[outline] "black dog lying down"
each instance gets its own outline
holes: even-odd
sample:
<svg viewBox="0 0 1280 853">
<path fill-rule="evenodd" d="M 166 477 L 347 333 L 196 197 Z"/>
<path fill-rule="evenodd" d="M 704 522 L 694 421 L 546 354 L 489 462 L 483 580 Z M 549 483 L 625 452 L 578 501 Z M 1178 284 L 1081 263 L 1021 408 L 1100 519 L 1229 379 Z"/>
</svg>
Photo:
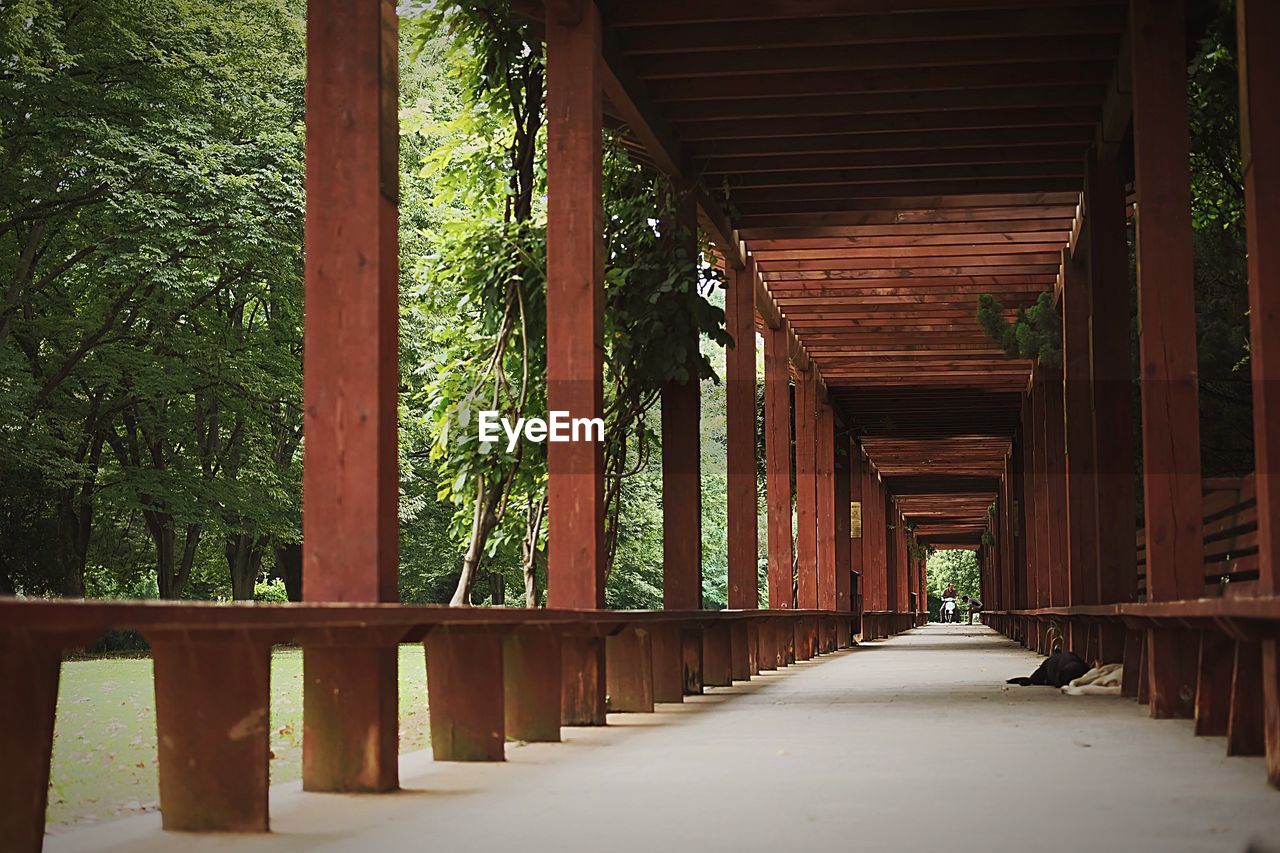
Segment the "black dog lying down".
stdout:
<svg viewBox="0 0 1280 853">
<path fill-rule="evenodd" d="M 1075 653 L 1063 650 L 1047 657 L 1030 677 L 1009 678 L 1006 683 L 1027 686 L 1050 686 L 1059 688 L 1080 677 L 1090 670 L 1089 665 Z"/>
</svg>

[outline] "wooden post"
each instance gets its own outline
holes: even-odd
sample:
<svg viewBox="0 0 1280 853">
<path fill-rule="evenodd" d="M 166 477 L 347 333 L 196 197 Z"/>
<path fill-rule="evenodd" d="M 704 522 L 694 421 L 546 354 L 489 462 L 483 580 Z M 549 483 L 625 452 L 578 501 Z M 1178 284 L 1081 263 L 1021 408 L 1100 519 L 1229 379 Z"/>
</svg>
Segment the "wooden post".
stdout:
<svg viewBox="0 0 1280 853">
<path fill-rule="evenodd" d="M 1093 382 L 1091 356 L 1092 290 L 1083 258 L 1074 260 L 1069 249 L 1063 249 L 1062 264 L 1064 282 L 1062 291 L 1064 404 L 1065 410 L 1067 569 L 1069 580 L 1067 604 L 1071 606 L 1098 604 L 1097 490 Z M 1085 645 L 1082 627 L 1072 623 L 1072 646 L 1084 651 Z"/>
<path fill-rule="evenodd" d="M 817 474 L 815 467 L 817 456 L 817 416 L 815 376 L 811 370 L 799 374 L 796 386 L 796 400 L 794 416 L 796 480 L 796 586 L 796 606 L 801 609 L 816 609 L 818 605 L 817 585 Z"/>
<path fill-rule="evenodd" d="M 1132 0 L 1131 23 L 1137 218 L 1140 370 L 1142 393 L 1144 500 L 1148 600 L 1163 601 L 1199 598 L 1204 590 L 1201 477 L 1191 213 L 1185 27 L 1185 0 Z M 1150 714 L 1157 718 L 1193 716 L 1197 649 L 1192 632 L 1153 629 L 1148 645 Z"/>
<path fill-rule="evenodd" d="M 602 340 L 603 325 L 601 27 L 597 8 L 592 0 L 577 0 L 546 16 L 547 112 L 547 409 L 568 412 L 571 417 L 603 417 Z M 561 442 L 548 444 L 548 605 L 561 608 L 592 609 L 604 607 L 604 523 L 602 447 L 596 442 Z M 562 721 L 569 726 L 605 723 L 604 642 L 599 638 L 573 638 L 562 642 Z"/>
<path fill-rule="evenodd" d="M 1116 157 L 1091 157 L 1086 168 L 1086 213 L 1084 225 L 1088 235 L 1088 279 L 1092 302 L 1092 365 L 1095 394 L 1095 417 L 1097 492 L 1097 541 L 1098 603 L 1121 603 L 1133 601 L 1136 593 L 1136 504 L 1132 438 L 1132 386 L 1130 280 L 1124 177 Z M 1123 625 L 1107 622 L 1100 627 L 1100 658 L 1106 662 L 1120 662 L 1124 659 L 1125 633 Z"/>
<path fill-rule="evenodd" d="M 1023 402 L 1021 437 L 1022 463 L 1021 468 L 1023 537 L 1025 544 L 1024 574 L 1021 606 L 1025 609 L 1034 609 L 1040 606 L 1039 576 L 1040 572 L 1040 523 L 1038 503 L 1037 472 L 1037 447 L 1038 443 L 1036 411 L 1036 399 L 1038 395 L 1038 379 L 1034 370 L 1031 381 Z M 1027 627 L 1022 638 L 1023 644 L 1029 649 L 1036 649 L 1038 629 L 1036 623 L 1025 623 Z"/>
<path fill-rule="evenodd" d="M 268 801 L 270 748 L 269 689 L 271 638 L 230 631 L 148 633 L 154 662 L 159 792 L 163 828 L 172 831 L 266 832 L 269 828 Z"/>
<path fill-rule="evenodd" d="M 836 546 L 835 563 L 835 594 L 834 609 L 842 614 L 850 612 L 851 573 L 853 568 L 851 561 L 852 546 L 851 533 L 851 507 L 854 476 L 854 456 L 848 434 L 837 425 L 835 452 L 836 468 L 834 478 L 834 521 L 833 528 Z M 847 628 L 848 620 L 834 623 L 840 625 L 841 648 L 847 643 L 848 633 Z"/>
<path fill-rule="evenodd" d="M 1051 602 L 1053 606 L 1066 606 L 1069 602 L 1069 581 L 1067 560 L 1068 538 L 1066 525 L 1067 517 L 1067 498 L 1065 474 L 1065 430 L 1063 373 L 1060 369 L 1046 370 L 1046 460 L 1049 495 L 1049 510 L 1048 514 L 1050 551 L 1049 569 Z"/>
<path fill-rule="evenodd" d="M 502 650 L 504 679 L 504 720 L 507 737 L 527 742 L 557 742 L 561 741 L 562 656 L 560 636 L 555 629 L 545 626 L 528 626 L 512 631 L 504 637 Z"/>
<path fill-rule="evenodd" d="M 503 640 L 500 633 L 483 629 L 450 628 L 440 627 L 431 631 L 425 640 L 429 720 L 433 755 L 436 761 L 503 761 L 505 740 L 505 678 L 503 664 Z"/>
<path fill-rule="evenodd" d="M 304 323 L 303 598 L 308 601 L 398 602 L 398 240 L 398 53 L 396 8 L 391 0 L 357 3 L 334 0 L 309 0 L 307 25 L 305 287 L 306 309 Z M 398 787 L 396 648 L 363 644 L 349 648 L 306 648 L 303 677 L 310 683 L 335 686 L 358 679 L 364 685 L 359 694 L 313 690 L 304 710 L 303 786 L 312 791 L 388 791 Z"/>
<path fill-rule="evenodd" d="M 758 502 L 756 456 L 756 338 L 754 318 L 754 261 L 749 261 L 746 269 L 729 270 L 729 291 L 726 297 L 726 324 L 735 344 L 726 353 L 726 396 L 728 581 L 727 602 L 730 609 L 757 609 L 759 604 L 758 557 Z"/>
<path fill-rule="evenodd" d="M 703 660 L 702 680 L 703 686 L 731 686 L 733 681 L 732 652 L 732 633 L 731 624 L 724 620 L 718 620 L 705 626 L 702 632 L 703 644 L 702 662 Z"/>
<path fill-rule="evenodd" d="M 652 668 L 654 701 L 658 703 L 681 703 L 683 699 L 683 674 L 684 658 L 682 634 L 680 627 L 677 623 L 655 624 L 651 631 Z"/>
<path fill-rule="evenodd" d="M 654 676 L 651 634 L 647 628 L 629 627 L 606 639 L 607 667 L 607 699 L 609 712 L 649 713 L 654 711 Z"/>
<path fill-rule="evenodd" d="M 828 402 L 819 401 L 817 408 L 815 453 L 816 519 L 817 554 L 816 567 L 816 607 L 825 610 L 834 610 L 836 606 L 836 578 L 837 552 L 835 479 L 836 475 L 835 442 L 835 418 L 833 409 Z"/>
<path fill-rule="evenodd" d="M 1237 50 L 1239 55 L 1241 150 L 1245 188 L 1250 306 L 1250 342 L 1253 400 L 1260 578 L 1260 594 L 1280 594 L 1280 457 L 1280 248 L 1275 244 L 1280 235 L 1280 114 L 1275 107 L 1276 92 L 1280 90 L 1280 58 L 1276 54 L 1276 41 L 1280 36 L 1280 8 L 1263 0 L 1237 0 Z M 1268 780 L 1280 788 L 1280 645 L 1273 636 L 1262 642 L 1262 671 Z"/>
<path fill-rule="evenodd" d="M 0 838 L 14 851 L 40 851 L 44 839 L 47 799 L 62 648 L 57 639 L 22 631 L 0 630 L 0 679 L 6 686 L 7 699 L 0 703 L 0 754 L 5 755 L 5 772 L 0 778 Z"/>
<path fill-rule="evenodd" d="M 793 558 L 791 476 L 791 410 L 786 326 L 785 322 L 778 328 L 767 328 L 764 335 L 765 358 L 766 499 L 767 503 L 769 608 L 788 609 L 792 607 L 792 562 Z"/>
<path fill-rule="evenodd" d="M 864 598 L 864 610 L 875 612 L 887 609 L 887 589 L 884 560 L 883 517 L 883 499 L 880 480 L 868 457 L 863 470 L 862 539 Z"/>
</svg>

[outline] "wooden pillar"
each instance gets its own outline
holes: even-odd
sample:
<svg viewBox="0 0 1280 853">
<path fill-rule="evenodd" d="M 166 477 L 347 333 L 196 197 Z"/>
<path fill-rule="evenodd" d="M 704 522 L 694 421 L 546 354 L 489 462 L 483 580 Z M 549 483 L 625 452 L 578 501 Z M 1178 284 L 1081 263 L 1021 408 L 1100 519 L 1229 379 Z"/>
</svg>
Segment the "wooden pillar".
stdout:
<svg viewBox="0 0 1280 853">
<path fill-rule="evenodd" d="M 1094 157 L 1087 163 L 1085 228 L 1088 235 L 1088 278 L 1093 306 L 1091 343 L 1095 406 L 1097 493 L 1097 564 L 1099 604 L 1133 602 L 1136 591 L 1136 503 L 1132 437 L 1132 385 L 1130 283 L 1124 175 L 1116 157 Z M 1120 662 L 1124 659 L 1125 635 L 1123 624 L 1108 622 L 1100 627 L 1100 657 L 1106 662 Z"/>
<path fill-rule="evenodd" d="M 603 417 L 602 356 L 603 320 L 601 34 L 598 12 L 592 0 L 579 0 L 571 20 L 553 13 L 546 20 L 548 154 L 547 159 L 547 352 L 547 393 L 549 410 L 566 411 L 573 417 Z M 548 443 L 548 602 L 551 607 L 593 609 L 604 605 L 603 546 L 603 465 L 601 447 L 593 442 Z"/>
<path fill-rule="evenodd" d="M 568 412 L 571 417 L 603 417 L 602 342 L 603 323 L 601 29 L 598 9 L 591 0 L 578 0 L 546 16 L 547 108 L 547 409 Z M 602 447 L 593 441 L 548 443 L 548 606 L 560 608 L 593 609 L 604 607 L 604 523 Z M 567 726 L 605 723 L 604 642 L 599 638 L 573 638 L 562 642 L 562 720 Z"/>
<path fill-rule="evenodd" d="M 1201 476 L 1191 212 L 1185 26 L 1185 0 L 1133 0 L 1131 7 L 1132 62 L 1137 210 L 1140 373 L 1142 392 L 1144 499 L 1148 600 L 1159 601 L 1200 598 L 1204 590 Z M 1152 630 L 1148 645 L 1150 712 L 1156 718 L 1191 717 L 1194 710 L 1197 646 L 1194 633 L 1175 630 Z"/>
<path fill-rule="evenodd" d="M 1049 533 L 1049 494 L 1046 422 L 1046 400 L 1047 392 L 1043 366 L 1037 365 L 1033 375 L 1032 412 L 1033 448 L 1032 486 L 1034 491 L 1036 554 L 1037 558 L 1034 568 L 1036 578 L 1034 607 L 1039 608 L 1050 606 L 1052 601 L 1049 579 L 1049 566 L 1051 561 Z"/>
<path fill-rule="evenodd" d="M 817 588 L 817 473 L 815 468 L 817 457 L 817 408 L 815 375 L 811 370 L 799 374 L 796 386 L 796 400 L 794 418 L 796 474 L 796 579 L 797 588 L 796 606 L 801 609 L 816 609 L 818 605 Z"/>
<path fill-rule="evenodd" d="M 769 607 L 775 609 L 790 609 L 792 605 L 792 563 L 793 559 L 791 473 L 791 396 L 788 368 L 788 347 L 786 326 L 784 322 L 779 328 L 767 328 L 764 335 L 765 351 L 765 421 Z"/>
<path fill-rule="evenodd" d="M 1012 452 L 1005 457 L 1004 472 L 1001 480 L 998 510 L 1001 520 L 1001 539 L 1000 546 L 1002 550 L 1001 583 L 1001 592 L 995 609 L 1007 610 L 1016 608 L 1014 573 L 1015 569 L 1015 546 L 1016 532 L 1014 528 L 1015 518 L 1013 507 L 1014 481 L 1014 470 Z"/>
<path fill-rule="evenodd" d="M 756 337 L 754 318 L 754 261 L 749 261 L 747 268 L 730 270 L 726 309 L 727 326 L 735 344 L 726 352 L 727 532 L 728 537 L 727 574 L 727 602 L 730 609 L 756 609 L 759 605 L 758 560 L 758 504 L 756 452 Z"/>
<path fill-rule="evenodd" d="M 835 610 L 847 614 L 851 609 L 852 536 L 851 519 L 851 507 L 853 490 L 855 458 L 848 435 L 837 424 L 834 489 L 835 494 L 833 527 L 836 544 L 835 579 Z M 848 636 L 848 620 L 839 621 L 842 648 L 846 643 Z"/>
<path fill-rule="evenodd" d="M 1038 395 L 1038 381 L 1035 370 L 1023 404 L 1021 440 L 1022 458 L 1020 483 L 1022 487 L 1022 527 L 1025 546 L 1021 609 L 1034 609 L 1040 606 L 1039 578 L 1040 562 L 1040 522 L 1038 506 L 1037 459 L 1036 399 Z M 1022 639 L 1025 646 L 1030 649 L 1036 648 L 1036 625 L 1028 622 Z"/>
<path fill-rule="evenodd" d="M 1275 105 L 1276 92 L 1280 91 L 1280 60 L 1275 47 L 1280 35 L 1280 7 L 1265 0 L 1237 0 L 1237 48 L 1239 59 L 1242 172 L 1245 186 L 1250 308 L 1250 342 L 1253 401 L 1260 579 L 1260 594 L 1280 595 L 1280 455 L 1280 245 L 1280 114 Z M 1280 646 L 1274 636 L 1262 642 L 1262 671 L 1268 780 L 1280 788 Z"/>
<path fill-rule="evenodd" d="M 695 610 L 702 608 L 700 387 L 697 375 L 691 371 L 686 381 L 669 381 L 663 388 L 661 398 L 662 443 L 663 546 L 664 607 L 668 609 Z M 679 216 L 685 248 L 691 259 L 697 251 L 696 211 L 692 194 L 681 199 Z M 693 336 L 685 343 L 691 358 L 698 348 L 699 341 Z M 688 273 L 697 274 L 692 264 Z"/>
<path fill-rule="evenodd" d="M 1067 498 L 1065 474 L 1065 430 L 1063 373 L 1060 369 L 1046 370 L 1046 460 L 1049 494 L 1049 510 L 1048 514 L 1050 551 L 1050 591 L 1052 607 L 1068 606 L 1069 601 L 1069 582 L 1067 556 L 1068 542 L 1067 523 Z"/>
<path fill-rule="evenodd" d="M 868 458 L 863 473 L 863 489 L 862 548 L 863 554 L 864 610 L 875 612 L 887 609 L 887 589 L 885 569 L 884 508 L 880 478 Z"/>
<path fill-rule="evenodd" d="M 881 485 L 882 501 L 884 508 L 882 519 L 886 543 L 885 568 L 886 610 L 896 613 L 904 607 L 899 594 L 899 556 L 902 546 L 902 535 L 901 519 L 896 510 L 895 501 Z"/>
<path fill-rule="evenodd" d="M 1064 378 L 1066 503 L 1068 606 L 1098 604 L 1097 491 L 1093 381 L 1091 358 L 1092 295 L 1087 267 L 1081 258 L 1073 259 L 1070 250 L 1064 248 L 1062 266 L 1064 281 L 1062 293 L 1063 333 L 1063 374 Z M 1072 623 L 1072 646 L 1083 652 L 1085 644 L 1082 627 Z"/>
<path fill-rule="evenodd" d="M 303 541 L 303 598 L 308 601 L 398 602 L 398 222 L 397 15 L 392 1 L 353 3 L 332 0 L 309 0 L 307 34 L 304 376 Z M 386 791 L 398 787 L 396 648 L 371 646 L 305 648 L 304 679 L 314 687 L 304 709 L 303 786 L 312 791 Z M 341 684 L 361 683 L 360 692 L 342 691 Z"/>
<path fill-rule="evenodd" d="M 837 543 L 835 506 L 836 502 L 835 486 L 836 472 L 835 445 L 835 414 L 829 402 L 819 401 L 817 407 L 816 462 L 815 466 L 817 559 L 816 568 L 816 607 L 825 610 L 834 610 L 836 606 Z"/>
</svg>

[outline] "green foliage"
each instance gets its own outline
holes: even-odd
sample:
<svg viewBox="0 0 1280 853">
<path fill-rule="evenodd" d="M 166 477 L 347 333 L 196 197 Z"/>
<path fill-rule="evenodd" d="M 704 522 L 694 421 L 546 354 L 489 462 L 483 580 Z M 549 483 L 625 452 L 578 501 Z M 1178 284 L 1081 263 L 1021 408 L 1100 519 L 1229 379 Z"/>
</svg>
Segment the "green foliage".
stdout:
<svg viewBox="0 0 1280 853">
<path fill-rule="evenodd" d="M 981 597 L 979 564 L 975 552 L 970 550 L 945 550 L 934 553 L 928 560 L 926 566 L 926 585 L 929 596 L 939 598 L 949 583 L 954 585 L 958 596 Z"/>
<path fill-rule="evenodd" d="M 1008 356 L 1026 359 L 1037 359 L 1046 366 L 1060 367 L 1062 361 L 1061 318 L 1054 306 L 1051 294 L 1042 292 L 1033 306 L 1018 310 L 1013 324 L 1006 320 L 1002 303 L 989 293 L 978 296 L 977 320 L 984 333 L 1001 347 Z"/>
<path fill-rule="evenodd" d="M 254 600 L 265 602 L 280 603 L 285 603 L 289 601 L 288 594 L 283 581 L 278 579 L 260 580 L 254 586 Z"/>
<path fill-rule="evenodd" d="M 270 538 L 297 538 L 296 462 L 300 340 L 302 184 L 302 28 L 285 4 L 268 0 L 157 2 L 153 0 L 101 0 L 75 5 L 28 0 L 4 11 L 0 54 L 13 59 L 0 77 L 0 277 L 8 283 L 0 299 L 0 478 L 6 490 L 49 508 L 58 528 L 33 566 L 56 565 L 57 579 L 7 566 L 7 587 L 85 592 L 85 569 L 99 549 L 94 515 L 139 521 L 128 529 L 153 541 L 152 565 L 161 595 L 181 596 L 208 546 L 221 551 L 225 537 L 249 536 L 261 552 Z M 38 528 L 18 514 L 5 515 L 5 537 L 38 542 Z"/>
</svg>

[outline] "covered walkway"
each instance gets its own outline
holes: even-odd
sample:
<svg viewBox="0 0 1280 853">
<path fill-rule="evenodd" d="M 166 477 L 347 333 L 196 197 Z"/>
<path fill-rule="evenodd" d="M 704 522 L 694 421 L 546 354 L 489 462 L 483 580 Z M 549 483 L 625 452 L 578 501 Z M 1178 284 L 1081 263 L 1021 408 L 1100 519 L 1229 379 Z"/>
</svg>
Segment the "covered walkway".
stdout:
<svg viewBox="0 0 1280 853">
<path fill-rule="evenodd" d="M 154 652 L 161 811 L 169 831 L 258 831 L 236 849 L 352 849 L 495 849 L 499 840 L 553 839 L 555 849 L 812 849 L 814 841 L 939 848 L 938 815 L 972 848 L 1227 849 L 1257 831 L 1280 837 L 1280 811 L 1262 778 L 1280 786 L 1280 425 L 1280 112 L 1280 3 L 1237 0 L 1241 150 L 1247 223 L 1256 476 L 1223 486 L 1201 472 L 1187 110 L 1187 46 L 1200 40 L 1207 0 L 811 0 L 807 2 L 512 2 L 546 56 L 546 408 L 579 418 L 605 415 L 602 134 L 613 127 L 678 190 L 682 234 L 710 241 L 726 292 L 727 610 L 704 609 L 699 383 L 669 380 L 662 390 L 663 611 L 607 611 L 604 449 L 593 441 L 548 444 L 546 609 L 408 607 L 399 605 L 397 14 L 391 0 L 308 0 L 303 602 L 273 607 L 0 600 L 0 678 L 22 701 L 0 703 L 0 834 L 13 850 L 40 850 L 61 656 L 115 628 L 142 632 Z M 1073 648 L 1091 661 L 1124 662 L 1127 702 L 1001 690 L 1004 678 L 1033 670 L 1037 657 L 990 632 L 922 630 L 876 645 L 924 621 L 928 549 L 978 549 L 988 624 L 1033 651 Z M 312 794 L 267 799 L 269 648 L 288 641 L 305 651 L 303 783 Z M 433 746 L 441 764 L 397 759 L 396 646 L 426 641 Z M 1035 302 L 1062 312 L 1060 357 L 1011 358 L 978 325 L 977 299 L 998 297 L 1008 319 Z M 150 834 L 133 849 L 219 848 L 225 839 Z M 1132 406 L 1131 308 L 1137 308 L 1141 406 Z M 763 384 L 764 512 L 759 497 L 757 398 Z M 1136 306 L 1130 306 L 1129 220 L 1136 235 Z M 352 802 L 336 793 L 385 792 Z"/>
<path fill-rule="evenodd" d="M 1220 741 L 1190 737 L 1190 721 L 1151 722 L 1140 705 L 1114 697 L 1067 697 L 1047 688 L 1004 688 L 1003 679 L 1031 671 L 1040 659 L 985 627 L 929 625 L 885 641 L 822 657 L 659 708 L 655 714 L 611 714 L 608 727 L 565 729 L 564 744 L 508 744 L 505 764 L 435 763 L 423 752 L 401 758 L 401 794 L 383 797 L 302 793 L 297 783 L 272 790 L 272 834 L 232 837 L 161 834 L 157 814 L 48 838 L 47 850 L 191 851 L 406 850 L 410 849 L 473 850 L 554 849 L 565 851 L 696 849 L 714 851 L 853 849 L 908 850 L 1157 850 L 1242 851 L 1250 839 L 1280 839 L 1280 814 L 1271 791 L 1258 784 L 1262 758 L 1225 758 Z"/>
</svg>

